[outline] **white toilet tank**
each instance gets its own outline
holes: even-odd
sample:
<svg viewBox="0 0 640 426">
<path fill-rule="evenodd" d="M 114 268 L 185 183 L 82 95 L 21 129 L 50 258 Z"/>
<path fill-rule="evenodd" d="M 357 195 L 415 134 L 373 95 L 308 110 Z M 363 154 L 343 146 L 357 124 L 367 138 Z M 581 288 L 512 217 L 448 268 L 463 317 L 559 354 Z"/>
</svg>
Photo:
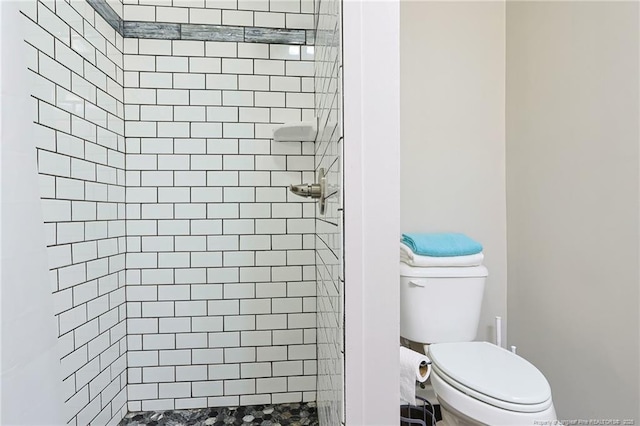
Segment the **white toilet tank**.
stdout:
<svg viewBox="0 0 640 426">
<path fill-rule="evenodd" d="M 413 267 L 401 262 L 400 267 L 401 278 L 400 301 L 400 312 L 401 316 L 400 329 L 401 336 L 415 342 L 428 343 L 462 342 L 475 340 L 477 333 L 485 282 L 488 272 L 485 266 L 463 267 Z"/>
</svg>

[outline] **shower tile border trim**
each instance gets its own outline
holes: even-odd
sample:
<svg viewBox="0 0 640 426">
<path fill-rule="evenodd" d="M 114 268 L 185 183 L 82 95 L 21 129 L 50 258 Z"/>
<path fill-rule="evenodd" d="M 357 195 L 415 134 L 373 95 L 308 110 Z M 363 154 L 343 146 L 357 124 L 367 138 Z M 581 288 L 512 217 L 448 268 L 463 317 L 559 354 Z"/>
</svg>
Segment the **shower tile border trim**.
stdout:
<svg viewBox="0 0 640 426">
<path fill-rule="evenodd" d="M 117 32 L 124 37 L 123 28 L 123 20 L 107 2 L 107 0 L 86 0 L 89 5 Z"/>
<path fill-rule="evenodd" d="M 177 40 L 206 41 L 216 41 L 289 44 L 294 45 L 313 45 L 315 41 L 315 31 L 302 29 L 271 28 L 202 24 L 126 21 L 121 18 L 105 0 L 86 0 L 89 5 L 117 32 L 124 38 Z"/>
</svg>

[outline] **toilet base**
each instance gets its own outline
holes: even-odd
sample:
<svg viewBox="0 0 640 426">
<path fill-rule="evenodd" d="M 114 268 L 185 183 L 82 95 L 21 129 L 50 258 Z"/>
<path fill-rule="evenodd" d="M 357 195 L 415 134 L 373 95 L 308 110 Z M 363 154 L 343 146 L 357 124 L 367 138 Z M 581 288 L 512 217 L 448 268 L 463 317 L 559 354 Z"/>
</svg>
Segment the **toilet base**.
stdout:
<svg viewBox="0 0 640 426">
<path fill-rule="evenodd" d="M 445 403 L 444 404 L 440 401 L 441 410 L 442 418 L 443 418 L 442 422 L 438 422 L 436 426 L 484 426 L 485 424 L 476 421 L 453 409 Z"/>
</svg>

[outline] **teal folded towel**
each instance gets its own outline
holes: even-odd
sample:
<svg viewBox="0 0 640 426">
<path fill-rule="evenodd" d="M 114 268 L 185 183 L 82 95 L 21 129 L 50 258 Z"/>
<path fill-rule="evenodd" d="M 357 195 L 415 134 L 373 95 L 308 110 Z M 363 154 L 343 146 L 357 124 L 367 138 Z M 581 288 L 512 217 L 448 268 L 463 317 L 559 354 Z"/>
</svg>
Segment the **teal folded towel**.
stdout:
<svg viewBox="0 0 640 426">
<path fill-rule="evenodd" d="M 440 257 L 448 257 L 472 255 L 482 252 L 483 248 L 481 244 L 475 241 L 463 234 L 457 233 L 410 233 L 406 234 L 402 234 L 402 238 L 401 242 L 409 247 L 416 254 L 425 256 Z"/>
</svg>

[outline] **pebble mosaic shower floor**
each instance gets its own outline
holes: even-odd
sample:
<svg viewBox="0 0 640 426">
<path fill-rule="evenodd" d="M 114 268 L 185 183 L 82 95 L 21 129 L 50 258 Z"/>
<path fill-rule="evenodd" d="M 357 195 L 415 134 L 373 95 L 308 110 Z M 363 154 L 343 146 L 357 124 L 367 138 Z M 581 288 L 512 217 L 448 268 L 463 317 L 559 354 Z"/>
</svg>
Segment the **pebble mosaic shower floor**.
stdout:
<svg viewBox="0 0 640 426">
<path fill-rule="evenodd" d="M 245 426 L 319 426 L 315 402 L 305 403 L 250 406 L 231 408 L 210 408 L 187 410 L 157 411 L 128 413 L 118 426 L 226 426 L 230 425 Z"/>
</svg>

